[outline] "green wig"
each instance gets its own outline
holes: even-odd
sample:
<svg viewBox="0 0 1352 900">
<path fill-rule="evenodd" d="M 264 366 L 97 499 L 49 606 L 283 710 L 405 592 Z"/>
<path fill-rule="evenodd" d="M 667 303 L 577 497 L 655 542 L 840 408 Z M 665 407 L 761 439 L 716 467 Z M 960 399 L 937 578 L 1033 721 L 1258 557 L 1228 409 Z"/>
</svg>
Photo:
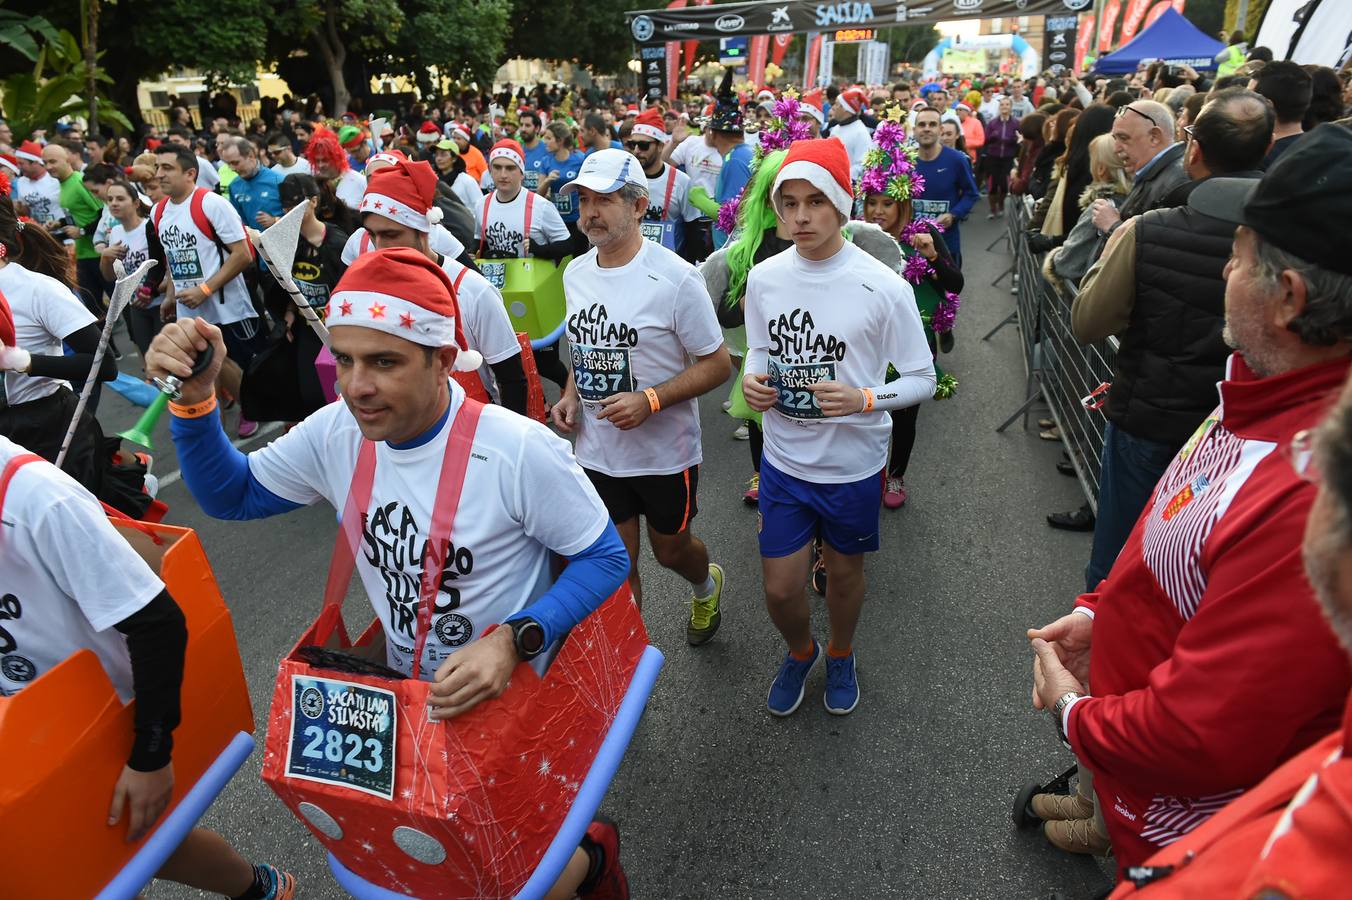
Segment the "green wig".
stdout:
<svg viewBox="0 0 1352 900">
<path fill-rule="evenodd" d="M 743 191 L 738 206 L 736 238 L 727 245 L 726 259 L 730 274 L 725 302 L 729 308 L 735 307 L 742 299 L 750 269 L 766 231 L 777 227 L 778 221 L 772 202 L 771 194 L 774 182 L 787 155 L 786 149 L 767 154 L 760 159 Z"/>
</svg>

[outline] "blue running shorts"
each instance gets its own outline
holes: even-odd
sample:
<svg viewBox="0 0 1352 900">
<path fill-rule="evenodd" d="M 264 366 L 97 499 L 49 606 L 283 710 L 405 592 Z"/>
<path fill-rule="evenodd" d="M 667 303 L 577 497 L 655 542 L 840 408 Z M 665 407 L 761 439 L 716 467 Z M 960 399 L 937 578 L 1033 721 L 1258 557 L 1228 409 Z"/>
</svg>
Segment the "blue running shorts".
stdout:
<svg viewBox="0 0 1352 900">
<path fill-rule="evenodd" d="M 883 483 L 881 473 L 848 483 L 813 483 L 779 471 L 763 458 L 759 483 L 759 541 L 761 556 L 769 558 L 785 557 L 803 548 L 819 531 L 824 541 L 841 554 L 852 555 L 879 550 L 880 511 Z"/>
</svg>

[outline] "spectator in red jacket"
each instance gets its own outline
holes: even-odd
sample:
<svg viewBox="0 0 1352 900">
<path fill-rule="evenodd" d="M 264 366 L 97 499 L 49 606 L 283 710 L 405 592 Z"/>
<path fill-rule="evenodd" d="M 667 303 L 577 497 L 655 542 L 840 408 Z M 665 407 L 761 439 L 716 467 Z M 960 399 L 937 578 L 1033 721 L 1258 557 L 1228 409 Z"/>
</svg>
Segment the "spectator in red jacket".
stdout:
<svg viewBox="0 0 1352 900">
<path fill-rule="evenodd" d="M 1051 843 L 1071 852 L 1114 852 L 1121 867 L 1138 866 L 1160 848 L 1177 841 L 1338 725 L 1352 680 L 1347 656 L 1327 626 L 1302 569 L 1299 541 L 1316 489 L 1295 472 L 1287 458 L 1292 444 L 1325 417 L 1348 373 L 1352 352 L 1352 231 L 1327 224 L 1346 220 L 1352 205 L 1352 130 L 1321 125 L 1267 172 L 1260 182 L 1217 178 L 1193 191 L 1188 203 L 1206 215 L 1241 223 L 1226 271 L 1225 338 L 1235 350 L 1219 388 L 1220 405 L 1182 448 L 1160 481 L 1115 564 L 1096 592 L 1080 596 L 1072 613 L 1029 633 L 1034 648 L 1034 706 L 1049 710 L 1093 786 L 1096 803 L 1042 795 L 1032 801 Z"/>
<path fill-rule="evenodd" d="M 1288 762 L 1196 830 L 1152 856 L 1145 865 L 1128 871 L 1112 897 L 1119 898 L 1139 893 L 1145 897 L 1332 897 L 1344 894 L 1352 880 L 1352 805 L 1352 759 L 1345 754 L 1352 741 L 1352 705 L 1349 701 L 1341 727 Z M 1330 625 L 1347 653 L 1352 653 L 1352 382 L 1349 378 L 1337 406 L 1319 429 L 1292 443 L 1291 466 L 1302 478 L 1319 486 L 1306 527 L 1303 553 L 1306 571 Z"/>
</svg>

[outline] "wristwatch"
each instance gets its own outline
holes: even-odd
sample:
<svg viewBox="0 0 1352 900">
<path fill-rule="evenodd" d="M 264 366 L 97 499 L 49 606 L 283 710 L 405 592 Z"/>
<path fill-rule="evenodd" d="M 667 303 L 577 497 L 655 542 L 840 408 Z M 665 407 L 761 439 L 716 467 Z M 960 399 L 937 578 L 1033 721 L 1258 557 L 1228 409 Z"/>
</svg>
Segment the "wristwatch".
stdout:
<svg viewBox="0 0 1352 900">
<path fill-rule="evenodd" d="M 1053 718 L 1058 736 L 1062 741 L 1068 743 L 1068 738 L 1063 729 L 1063 719 L 1065 709 L 1076 700 L 1080 699 L 1083 695 L 1074 691 L 1067 691 L 1056 700 L 1050 710 Z"/>
<path fill-rule="evenodd" d="M 519 659 L 523 661 L 529 661 L 542 653 L 545 648 L 545 635 L 544 630 L 540 623 L 532 618 L 526 617 L 509 621 L 507 625 L 511 628 L 516 651 Z"/>
</svg>

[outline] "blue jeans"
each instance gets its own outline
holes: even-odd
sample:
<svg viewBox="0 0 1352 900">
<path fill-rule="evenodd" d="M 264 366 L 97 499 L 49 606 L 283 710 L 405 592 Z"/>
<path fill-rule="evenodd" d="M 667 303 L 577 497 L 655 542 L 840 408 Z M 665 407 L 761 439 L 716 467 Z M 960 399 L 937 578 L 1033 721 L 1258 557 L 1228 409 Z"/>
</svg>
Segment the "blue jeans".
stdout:
<svg viewBox="0 0 1352 900">
<path fill-rule="evenodd" d="M 1110 422 L 1106 425 L 1104 447 L 1101 459 L 1100 492 L 1090 560 L 1086 569 L 1086 591 L 1093 591 L 1107 575 L 1146 505 L 1158 481 L 1177 452 L 1172 446 L 1134 436 L 1118 428 Z"/>
</svg>

